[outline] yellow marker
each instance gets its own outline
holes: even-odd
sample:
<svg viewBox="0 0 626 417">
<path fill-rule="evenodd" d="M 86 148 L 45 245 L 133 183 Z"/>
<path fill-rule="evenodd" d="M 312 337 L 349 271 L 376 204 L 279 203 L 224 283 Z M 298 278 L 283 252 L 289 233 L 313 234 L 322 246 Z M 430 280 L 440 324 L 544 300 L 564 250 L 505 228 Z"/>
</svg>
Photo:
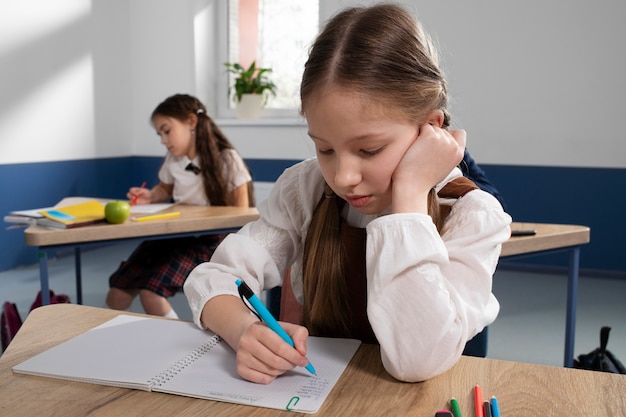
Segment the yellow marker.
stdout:
<svg viewBox="0 0 626 417">
<path fill-rule="evenodd" d="M 132 220 L 137 222 L 155 220 L 169 218 L 176 217 L 180 216 L 180 212 L 176 211 L 178 212 L 170 212 L 158 214 L 142 216 L 137 217 L 133 217 Z"/>
</svg>

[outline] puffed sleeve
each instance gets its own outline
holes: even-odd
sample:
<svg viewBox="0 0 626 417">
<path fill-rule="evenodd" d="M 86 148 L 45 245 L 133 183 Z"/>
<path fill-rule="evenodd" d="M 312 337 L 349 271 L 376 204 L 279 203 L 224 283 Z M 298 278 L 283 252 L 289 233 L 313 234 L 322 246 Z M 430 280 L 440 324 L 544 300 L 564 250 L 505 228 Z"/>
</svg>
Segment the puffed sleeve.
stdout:
<svg viewBox="0 0 626 417">
<path fill-rule="evenodd" d="M 218 295 L 229 294 L 238 296 L 235 280 L 239 278 L 244 280 L 257 295 L 264 289 L 270 289 L 281 284 L 286 268 L 292 264 L 302 251 L 302 243 L 312 215 L 313 195 L 320 196 L 323 189 L 323 181 L 315 160 L 307 160 L 286 170 L 276 182 L 269 196 L 258 207 L 260 218 L 246 225 L 236 233 L 229 234 L 217 248 L 209 262 L 198 265 L 190 274 L 184 283 L 184 292 L 187 298 L 196 324 L 202 328 L 200 318 L 202 310 L 208 300 Z"/>
<path fill-rule="evenodd" d="M 228 189 L 230 191 L 252 180 L 251 176 L 243 160 L 237 151 L 233 149 L 226 149 L 222 151 L 222 158 L 224 162 L 225 178 L 228 178 Z"/>
<path fill-rule="evenodd" d="M 395 214 L 379 217 L 367 226 L 368 317 L 380 344 L 382 361 L 386 370 L 397 379 L 411 382 L 429 379 L 447 370 L 457 362 L 467 341 L 496 319 L 500 306 L 491 291 L 493 274 L 497 265 L 502 243 L 510 237 L 510 216 L 505 213 L 495 198 L 480 190 L 475 190 L 460 198 L 453 206 L 440 236 L 429 216 L 421 214 Z"/>
</svg>

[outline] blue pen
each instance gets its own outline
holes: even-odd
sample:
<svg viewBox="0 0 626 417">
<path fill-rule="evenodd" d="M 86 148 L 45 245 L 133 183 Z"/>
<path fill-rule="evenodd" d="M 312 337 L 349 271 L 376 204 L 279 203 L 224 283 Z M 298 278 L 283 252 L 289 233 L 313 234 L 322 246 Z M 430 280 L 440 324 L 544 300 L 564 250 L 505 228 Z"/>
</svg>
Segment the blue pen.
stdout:
<svg viewBox="0 0 626 417">
<path fill-rule="evenodd" d="M 500 417 L 500 411 L 498 402 L 495 396 L 494 395 L 491 399 L 491 405 L 492 417 Z"/>
<path fill-rule="evenodd" d="M 292 339 L 280 325 L 267 309 L 261 301 L 247 285 L 246 283 L 237 278 L 236 283 L 238 287 L 239 294 L 247 299 L 251 305 L 261 318 L 268 326 L 272 330 L 279 335 L 282 339 L 293 347 L 295 347 Z M 310 361 L 305 367 L 311 374 L 316 375 L 316 371 Z"/>
</svg>

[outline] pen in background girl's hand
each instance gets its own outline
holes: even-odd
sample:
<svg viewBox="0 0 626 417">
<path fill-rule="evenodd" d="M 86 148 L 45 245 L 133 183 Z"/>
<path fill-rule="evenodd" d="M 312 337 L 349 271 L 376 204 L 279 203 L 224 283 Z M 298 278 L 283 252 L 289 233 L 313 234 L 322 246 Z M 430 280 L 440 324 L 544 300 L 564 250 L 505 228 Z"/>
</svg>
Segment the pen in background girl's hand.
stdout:
<svg viewBox="0 0 626 417">
<path fill-rule="evenodd" d="M 146 185 L 147 185 L 146 181 L 144 181 L 138 191 L 134 193 L 134 195 L 132 198 L 130 205 L 133 206 L 137 203 L 137 201 L 141 194 L 141 190 L 145 189 Z M 133 192 L 133 189 L 131 189 L 131 192 Z"/>
</svg>

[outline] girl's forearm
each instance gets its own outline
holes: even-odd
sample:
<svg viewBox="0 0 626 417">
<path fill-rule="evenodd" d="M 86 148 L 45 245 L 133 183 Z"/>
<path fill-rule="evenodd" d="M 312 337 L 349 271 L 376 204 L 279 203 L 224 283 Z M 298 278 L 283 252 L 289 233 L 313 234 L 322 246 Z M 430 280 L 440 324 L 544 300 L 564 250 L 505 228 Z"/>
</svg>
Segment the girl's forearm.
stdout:
<svg viewBox="0 0 626 417">
<path fill-rule="evenodd" d="M 171 198 L 172 193 L 161 183 L 160 183 L 151 190 L 151 198 L 150 196 L 151 203 L 158 203 L 166 201 L 170 198 Z"/>
<path fill-rule="evenodd" d="M 252 315 L 239 297 L 231 295 L 219 295 L 209 300 L 205 305 L 202 311 L 201 318 L 203 325 L 221 337 L 236 351 L 241 337 L 241 336 L 250 325 L 259 319 Z"/>
</svg>

